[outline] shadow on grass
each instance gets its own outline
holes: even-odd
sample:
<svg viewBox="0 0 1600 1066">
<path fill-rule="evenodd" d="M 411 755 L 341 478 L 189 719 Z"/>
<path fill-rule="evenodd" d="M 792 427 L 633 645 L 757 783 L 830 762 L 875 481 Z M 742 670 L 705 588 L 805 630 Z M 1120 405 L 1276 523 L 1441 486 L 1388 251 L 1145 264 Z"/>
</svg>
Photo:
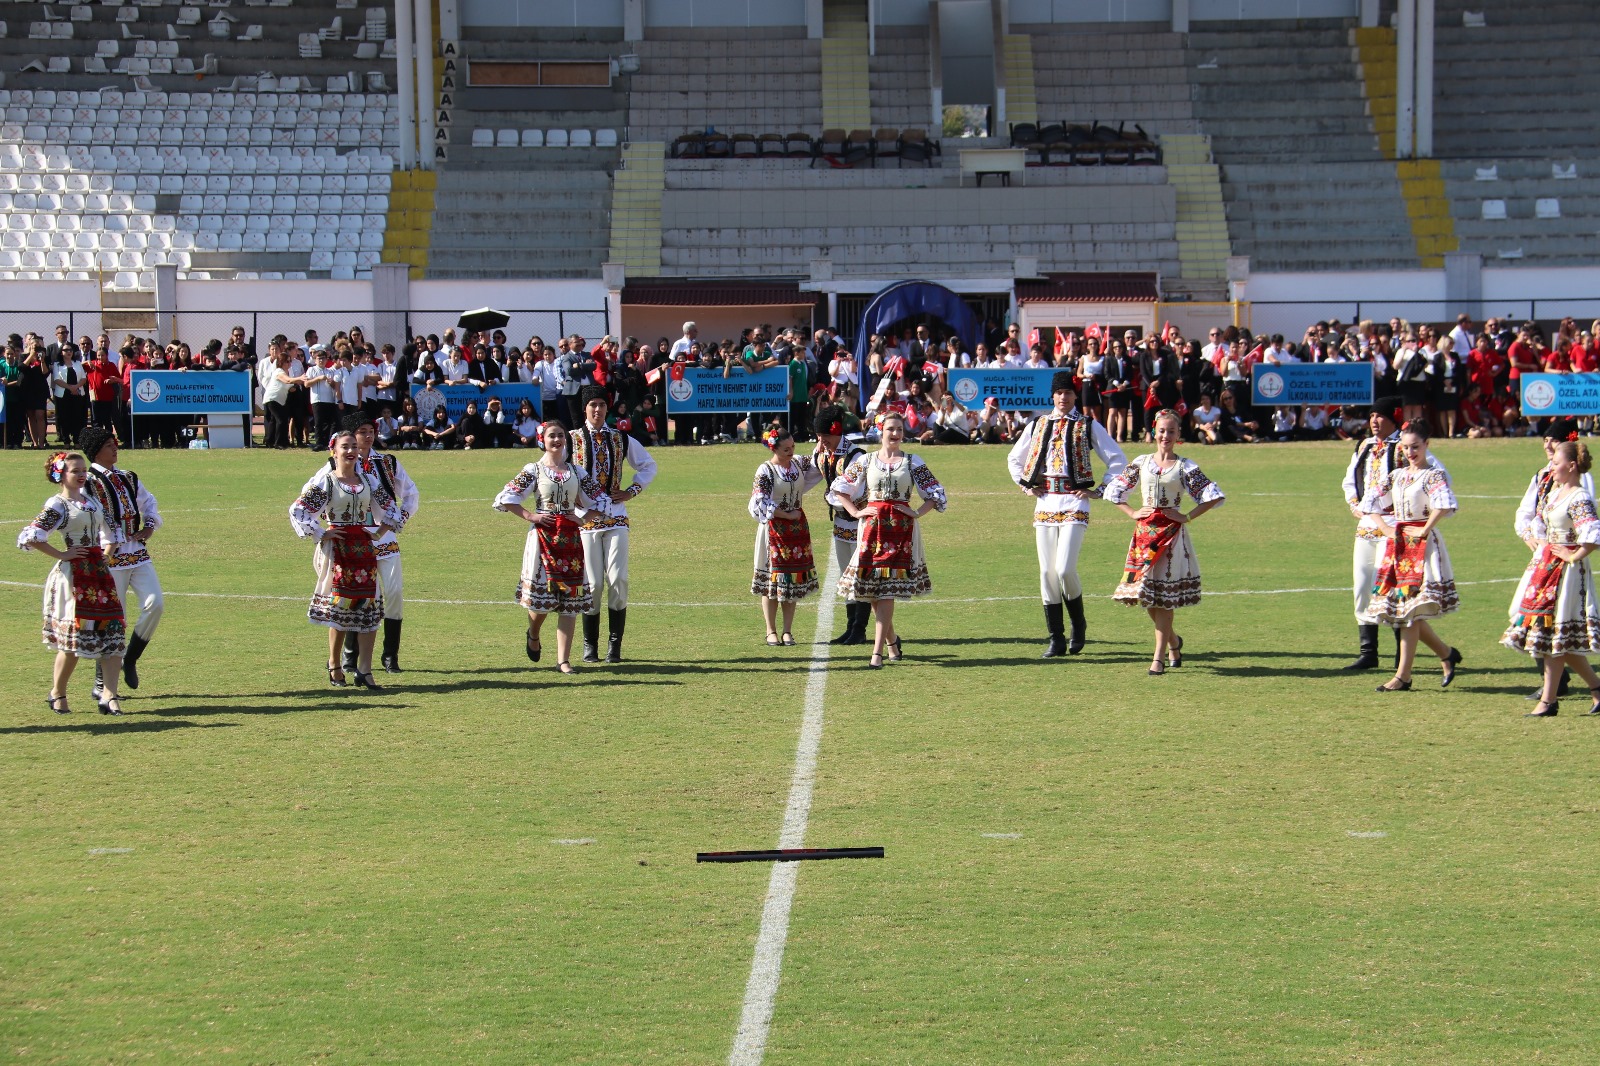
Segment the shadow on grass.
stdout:
<svg viewBox="0 0 1600 1066">
<path fill-rule="evenodd" d="M 83 733 L 93 735 L 127 733 L 145 733 L 187 728 L 230 728 L 236 725 L 232 723 L 203 723 L 178 720 L 141 721 L 119 720 L 107 717 L 105 720 L 70 724 L 46 724 L 0 728 L 0 735 Z"/>
</svg>

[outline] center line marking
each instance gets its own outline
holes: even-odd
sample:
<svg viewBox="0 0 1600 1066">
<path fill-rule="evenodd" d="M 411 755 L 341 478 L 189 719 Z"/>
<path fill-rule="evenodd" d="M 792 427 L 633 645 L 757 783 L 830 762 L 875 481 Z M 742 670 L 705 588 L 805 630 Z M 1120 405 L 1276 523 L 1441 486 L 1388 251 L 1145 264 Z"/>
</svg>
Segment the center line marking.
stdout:
<svg viewBox="0 0 1600 1066">
<path fill-rule="evenodd" d="M 781 968 L 800 863 L 782 862 L 773 865 L 739 1023 L 728 1060 L 730 1066 L 759 1066 L 763 1059 L 781 976 Z M 779 849 L 803 848 L 811 806 L 824 719 L 824 699 L 831 646 L 830 641 L 839 572 L 831 543 L 825 542 L 829 561 L 818 599 L 818 614 L 804 702 L 804 711 L 789 795 L 778 842 Z"/>
</svg>

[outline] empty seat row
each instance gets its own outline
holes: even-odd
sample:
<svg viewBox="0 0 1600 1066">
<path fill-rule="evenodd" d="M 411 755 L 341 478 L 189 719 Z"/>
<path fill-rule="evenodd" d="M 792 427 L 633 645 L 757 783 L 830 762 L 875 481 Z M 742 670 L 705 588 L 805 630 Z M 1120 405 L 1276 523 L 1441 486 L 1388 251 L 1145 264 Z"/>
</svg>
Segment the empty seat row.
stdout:
<svg viewBox="0 0 1600 1066">
<path fill-rule="evenodd" d="M 600 129 L 592 131 L 585 129 L 568 130 L 564 129 L 527 129 L 520 131 L 513 129 L 500 129 L 478 128 L 473 131 L 472 147 L 501 147 L 505 148 L 526 147 L 596 147 L 609 148 L 618 146 L 618 135 L 616 129 Z"/>
<path fill-rule="evenodd" d="M 284 128 L 341 126 L 382 127 L 393 122 L 393 113 L 385 108 L 280 108 L 168 107 L 164 108 L 78 104 L 74 106 L 7 106 L 0 115 L 0 139 L 11 141 L 42 141 L 61 137 L 50 130 L 95 129 L 94 139 L 110 141 L 112 135 L 100 131 L 115 126 L 155 128 L 226 126 L 262 126 Z"/>
<path fill-rule="evenodd" d="M 332 108 L 360 107 L 393 108 L 397 106 L 397 97 L 387 93 L 346 92 L 342 93 L 300 92 L 268 93 L 216 91 L 212 92 L 148 91 L 109 89 L 93 90 L 0 89 L 0 107 L 64 106 L 167 107 L 207 107 L 211 106 L 253 108 L 258 106 Z"/>
</svg>

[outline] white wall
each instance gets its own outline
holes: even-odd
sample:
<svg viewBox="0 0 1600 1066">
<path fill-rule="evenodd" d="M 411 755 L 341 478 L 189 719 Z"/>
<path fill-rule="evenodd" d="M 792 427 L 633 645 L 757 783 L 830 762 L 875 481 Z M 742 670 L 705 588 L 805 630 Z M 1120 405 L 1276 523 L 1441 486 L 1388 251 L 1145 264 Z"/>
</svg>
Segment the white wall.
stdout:
<svg viewBox="0 0 1600 1066">
<path fill-rule="evenodd" d="M 805 0 L 645 0 L 644 22 L 647 27 L 723 27 L 806 26 Z"/>
<path fill-rule="evenodd" d="M 608 27 L 621 29 L 623 23 L 623 0 L 461 0 L 460 19 L 462 25 L 488 26 Z"/>
</svg>

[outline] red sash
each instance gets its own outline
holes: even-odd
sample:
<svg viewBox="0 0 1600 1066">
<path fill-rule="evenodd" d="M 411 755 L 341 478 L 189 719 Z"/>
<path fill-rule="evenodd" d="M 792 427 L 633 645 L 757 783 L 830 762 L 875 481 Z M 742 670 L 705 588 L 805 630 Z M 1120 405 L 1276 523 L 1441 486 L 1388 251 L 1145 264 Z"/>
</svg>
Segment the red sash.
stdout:
<svg viewBox="0 0 1600 1066">
<path fill-rule="evenodd" d="M 332 567 L 330 595 L 336 600 L 351 601 L 374 599 L 378 592 L 377 558 L 371 535 L 365 527 L 357 525 L 340 525 L 331 527 L 343 534 L 337 538 L 328 538 Z"/>
<path fill-rule="evenodd" d="M 70 575 L 75 604 L 75 618 L 80 629 L 85 622 L 123 621 L 124 613 L 111 572 L 106 563 L 103 549 L 97 546 L 86 547 L 84 556 L 70 561 Z"/>
<path fill-rule="evenodd" d="M 769 553 L 769 569 L 774 573 L 789 573 L 800 574 L 810 572 L 814 567 L 808 522 L 803 514 L 798 519 L 787 519 L 774 516 L 768 523 Z"/>
<path fill-rule="evenodd" d="M 579 524 L 572 515 L 556 514 L 554 523 L 551 527 L 536 526 L 541 560 L 543 564 L 548 588 L 552 594 L 571 596 L 581 595 L 584 581 L 584 558 Z"/>
<path fill-rule="evenodd" d="M 1426 537 L 1418 536 L 1414 531 L 1422 528 L 1427 523 L 1417 522 L 1397 522 L 1398 536 L 1390 538 L 1372 590 L 1375 595 L 1382 596 L 1398 591 L 1403 598 L 1411 598 L 1419 593 L 1424 581 L 1425 571 Z"/>
<path fill-rule="evenodd" d="M 1530 627 L 1553 628 L 1559 588 L 1567 563 L 1554 554 L 1549 545 L 1541 545 L 1532 563 L 1532 572 L 1525 591 L 1518 608 L 1519 615 L 1514 623 Z"/>
<path fill-rule="evenodd" d="M 871 502 L 866 505 L 867 513 L 860 525 L 860 539 L 864 546 L 860 557 L 865 567 L 880 577 L 905 576 L 912 567 L 912 534 L 915 520 L 898 509 L 900 505 L 889 502 Z"/>
<path fill-rule="evenodd" d="M 1173 543 L 1181 529 L 1181 525 L 1160 510 L 1137 522 L 1134 537 L 1131 541 L 1125 566 L 1124 584 L 1133 585 L 1142 581 L 1154 565 Z"/>
</svg>

